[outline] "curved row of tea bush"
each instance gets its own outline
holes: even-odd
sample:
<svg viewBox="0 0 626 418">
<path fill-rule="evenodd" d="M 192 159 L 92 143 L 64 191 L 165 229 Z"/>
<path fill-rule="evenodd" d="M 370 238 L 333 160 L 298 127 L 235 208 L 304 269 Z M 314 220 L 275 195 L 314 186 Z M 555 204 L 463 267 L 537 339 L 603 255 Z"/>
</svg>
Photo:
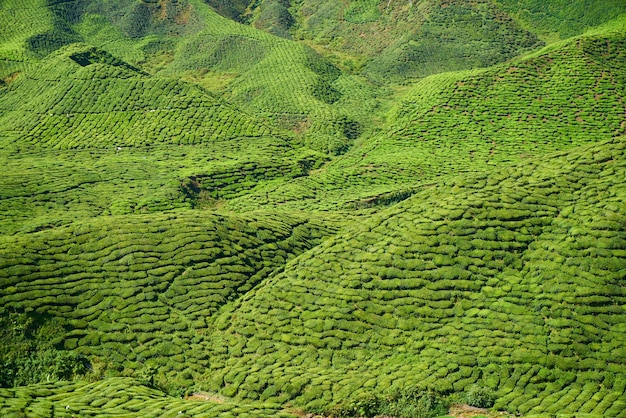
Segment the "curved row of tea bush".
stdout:
<svg viewBox="0 0 626 418">
<path fill-rule="evenodd" d="M 242 296 L 282 267 L 295 256 L 313 247 L 332 230 L 320 221 L 296 216 L 262 214 L 242 216 L 224 216 L 201 211 L 187 211 L 171 214 L 137 215 L 98 218 L 40 232 L 0 237 L 0 305 L 4 316 L 14 312 L 50 317 L 65 327 L 53 341 L 56 347 L 74 350 L 89 359 L 105 363 L 109 369 L 127 373 L 137 373 L 146 368 L 158 369 L 157 379 L 170 387 L 188 387 L 211 361 L 204 335 L 210 332 L 213 315 L 224 305 Z"/>
<path fill-rule="evenodd" d="M 286 208 L 318 207 L 326 209 L 340 207 L 367 207 L 370 201 L 385 201 L 384 196 L 406 194 L 435 183 L 443 176 L 451 177 L 523 161 L 534 156 L 587 143 L 609 139 L 626 133 L 626 119 L 623 102 L 626 98 L 626 71 L 623 65 L 626 48 L 626 21 L 623 17 L 604 28 L 548 47 L 532 55 L 488 69 L 440 74 L 426 78 L 415 84 L 389 112 L 385 130 L 360 142 L 348 152 L 308 177 L 296 179 L 267 191 L 269 199 L 257 194 L 242 197 L 233 207 L 250 207 L 260 201 L 269 202 L 282 210 Z"/>
<path fill-rule="evenodd" d="M 87 217 L 163 211 L 177 209 L 221 207 L 229 200 L 245 194 L 268 183 L 304 175 L 309 167 L 315 167 L 324 160 L 324 156 L 294 148 L 287 139 L 274 137 L 216 140 L 201 146 L 179 146 L 121 147 L 105 149 L 56 150 L 39 150 L 20 143 L 0 140 L 5 150 L 0 156 L 5 171 L 0 188 L 0 231 L 6 234 L 39 230 L 65 224 Z"/>
<path fill-rule="evenodd" d="M 263 284 L 253 295 L 228 307 L 215 322 L 212 351 L 222 354 L 211 362 L 213 387 L 225 394 L 281 402 L 289 400 L 317 411 L 355 396 L 416 387 L 458 393 L 475 384 L 491 388 L 497 393 L 496 407 L 519 413 L 589 413 L 606 416 L 620 416 L 626 409 L 624 401 L 626 352 L 624 272 L 626 268 L 626 181 L 626 142 L 623 137 L 483 174 L 452 179 L 422 192 L 330 239 L 294 260 L 281 274 Z"/>
<path fill-rule="evenodd" d="M 92 47 L 73 45 L 53 53 L 34 72 L 29 72 L 0 92 L 0 105 L 3 115 L 2 122 L 6 129 L 22 143 L 57 148 L 100 148 L 104 147 L 153 145 L 161 143 L 178 144 L 204 144 L 212 141 L 248 137 L 256 137 L 272 134 L 272 130 L 257 119 L 219 100 L 198 86 L 176 80 L 148 77 L 104 52 Z"/>
<path fill-rule="evenodd" d="M 130 378 L 110 378 L 99 382 L 89 384 L 77 382 L 64 382 L 46 383 L 11 389 L 0 389 L 0 409 L 6 417 L 18 416 L 39 417 L 61 416 L 131 416 L 154 417 L 214 417 L 218 418 L 239 417 L 293 417 L 277 405 L 257 403 L 245 404 L 235 404 L 221 397 L 205 399 L 201 396 L 187 400 L 171 397 L 156 389 L 148 387 L 143 382 Z"/>
</svg>

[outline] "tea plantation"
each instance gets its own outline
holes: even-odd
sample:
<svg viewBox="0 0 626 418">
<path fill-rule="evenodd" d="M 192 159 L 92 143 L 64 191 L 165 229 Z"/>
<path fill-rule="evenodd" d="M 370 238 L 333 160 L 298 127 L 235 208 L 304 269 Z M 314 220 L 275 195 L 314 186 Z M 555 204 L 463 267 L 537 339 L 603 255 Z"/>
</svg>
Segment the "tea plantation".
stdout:
<svg viewBox="0 0 626 418">
<path fill-rule="evenodd" d="M 625 153 L 624 137 L 550 157 L 547 162 L 533 161 L 491 173 L 442 182 L 336 236 L 293 261 L 284 272 L 266 283 L 249 298 L 233 305 L 215 321 L 214 350 L 221 354 L 222 361 L 213 360 L 215 389 L 221 388 L 223 393 L 274 401 L 293 399 L 313 410 L 349 399 L 413 387 L 459 393 L 475 383 L 497 391 L 496 407 L 523 413 L 574 413 L 580 410 L 600 416 L 624 414 L 626 322 L 624 279 Z"/>
<path fill-rule="evenodd" d="M 199 398 L 195 400 L 186 400 L 170 397 L 158 390 L 146 387 L 139 381 L 129 378 L 112 378 L 100 382 L 88 384 L 58 382 L 11 389 L 0 389 L 0 407 L 6 416 L 59 416 L 63 417 L 80 416 L 131 416 L 154 417 L 268 417 L 293 417 L 293 415 L 282 411 L 279 405 L 263 404 L 232 404 L 219 398 L 209 401 Z"/>
<path fill-rule="evenodd" d="M 96 359 L 103 369 L 145 373 L 147 368 L 160 373 L 152 377 L 171 387 L 183 387 L 191 384 L 194 374 L 203 372 L 209 358 L 204 337 L 210 326 L 212 316 L 225 304 L 242 296 L 269 277 L 295 256 L 314 246 L 333 230 L 317 221 L 294 217 L 259 215 L 243 217 L 222 216 L 209 213 L 182 212 L 168 215 L 123 216 L 96 220 L 32 234 L 16 234 L 2 239 L 2 274 L 1 305 L 13 332 L 6 337 L 16 348 L 5 347 L 7 358 L 16 368 L 4 378 L 6 383 L 22 379 L 24 356 L 30 357 L 30 350 L 21 350 L 24 335 L 33 335 L 41 348 L 53 347 L 73 350 L 89 359 Z"/>
<path fill-rule="evenodd" d="M 0 416 L 14 417 L 383 417 L 442 417 L 470 413 L 484 416 L 625 417 L 626 409 L 626 5 L 623 1 L 395 0 L 303 1 L 139 0 L 0 0 Z"/>
<path fill-rule="evenodd" d="M 602 2 L 583 0 L 562 1 L 512 0 L 489 1 L 483 0 L 469 2 L 440 0 L 390 0 L 386 1 L 364 0 L 341 2 L 326 0 L 304 0 L 300 1 L 266 0 L 252 3 L 252 11 L 245 16 L 257 27 L 286 38 L 304 40 L 341 67 L 349 71 L 361 71 L 379 82 L 386 83 L 392 80 L 405 84 L 407 79 L 418 78 L 439 72 L 489 66 L 502 62 L 539 47 L 544 43 L 579 35 L 588 29 L 602 24 L 626 12 L 626 5 L 619 1 Z"/>
<path fill-rule="evenodd" d="M 603 30 L 556 44 L 514 61 L 483 70 L 444 73 L 428 77 L 417 83 L 395 103 L 388 114 L 385 130 L 356 144 L 345 154 L 308 176 L 295 179 L 259 195 L 246 195 L 231 203 L 232 207 L 245 208 L 269 197 L 270 203 L 280 209 L 291 208 L 368 207 L 385 205 L 406 197 L 442 176 L 488 170 L 501 164 L 515 163 L 548 152 L 609 138 L 626 133 L 626 114 L 622 111 L 626 97 L 626 69 L 622 63 L 626 58 L 626 21 L 622 18 L 606 26 Z"/>
</svg>

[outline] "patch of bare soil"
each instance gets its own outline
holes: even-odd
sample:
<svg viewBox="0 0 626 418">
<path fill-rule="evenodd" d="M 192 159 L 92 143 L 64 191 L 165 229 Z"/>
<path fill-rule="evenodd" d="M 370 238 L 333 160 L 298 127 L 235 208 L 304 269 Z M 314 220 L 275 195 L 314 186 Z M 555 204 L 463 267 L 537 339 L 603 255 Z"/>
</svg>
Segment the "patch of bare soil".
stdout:
<svg viewBox="0 0 626 418">
<path fill-rule="evenodd" d="M 451 406 L 448 412 L 450 416 L 457 418 L 487 417 L 488 418 L 499 418 L 512 417 L 516 416 L 505 412 L 493 411 L 486 409 L 474 407 L 466 404 L 456 404 Z"/>
<path fill-rule="evenodd" d="M 197 392 L 199 393 L 194 393 L 185 397 L 185 400 L 196 401 L 202 401 L 215 403 L 219 404 L 223 404 L 225 402 L 223 398 L 221 396 L 202 392 Z"/>
</svg>

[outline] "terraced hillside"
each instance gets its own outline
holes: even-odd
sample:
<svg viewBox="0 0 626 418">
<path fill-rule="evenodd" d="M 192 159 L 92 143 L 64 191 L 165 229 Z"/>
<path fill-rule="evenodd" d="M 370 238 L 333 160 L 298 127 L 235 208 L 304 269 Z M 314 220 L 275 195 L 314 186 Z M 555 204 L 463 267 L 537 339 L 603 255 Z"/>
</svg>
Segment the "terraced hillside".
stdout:
<svg viewBox="0 0 626 418">
<path fill-rule="evenodd" d="M 269 216 L 198 218 L 199 212 L 106 218 L 41 232 L 3 237 L 1 303 L 5 315 L 15 311 L 53 319 L 64 330 L 51 342 L 58 348 L 70 349 L 105 366 L 148 378 L 162 386 L 210 389 L 236 399 L 223 408 L 250 403 L 256 411 L 264 401 L 270 409 L 289 401 L 310 411 L 333 411 L 337 404 L 349 411 L 353 401 L 366 400 L 414 387 L 446 393 L 469 391 L 477 385 L 495 392 L 496 407 L 519 413 L 589 413 L 596 416 L 619 416 L 626 408 L 624 288 L 624 173 L 626 142 L 624 137 L 487 174 L 452 180 L 426 190 L 317 246 L 320 237 L 330 232 L 325 226 L 295 218 L 272 221 Z M 125 405 L 127 397 L 95 395 L 107 385 L 120 388 L 122 380 L 93 385 L 87 395 L 79 384 L 55 391 L 34 386 L 1 393 L 7 407 L 33 408 L 38 417 L 66 401 L 86 412 L 110 400 L 111 412 L 131 411 L 145 404 Z M 159 399 L 147 403 L 145 408 L 182 408 L 215 413 L 214 406 Z"/>
<path fill-rule="evenodd" d="M 280 209 L 309 207 L 334 208 L 363 208 L 383 206 L 402 200 L 426 185 L 434 184 L 439 177 L 487 170 L 493 167 L 522 161 L 533 156 L 586 143 L 612 138 L 626 133 L 626 69 L 624 65 L 626 46 L 626 20 L 621 18 L 594 32 L 553 45 L 523 58 L 484 70 L 446 73 L 429 77 L 415 84 L 393 107 L 387 116 L 387 125 L 381 133 L 362 140 L 347 153 L 306 177 L 298 178 L 281 185 L 270 185 L 262 193 L 246 195 L 230 203 L 233 208 L 245 208 L 260 202 L 269 203 Z"/>
<path fill-rule="evenodd" d="M 3 54 L 0 48 L 1 76 L 9 81 L 38 62 L 40 58 L 64 45 L 80 41 L 96 46 L 146 72 L 177 79 L 184 78 L 198 83 L 248 112 L 265 117 L 275 125 L 300 132 L 309 132 L 307 142 L 318 149 L 332 153 L 342 152 L 360 133 L 377 101 L 374 97 L 375 88 L 357 77 L 344 75 L 311 49 L 232 21 L 217 14 L 202 0 L 150 2 L 118 0 L 106 3 L 88 0 L 48 4 L 42 0 L 23 8 L 20 2 L 10 1 L 3 5 L 4 12 L 0 15 L 3 25 L 12 26 L 14 20 L 27 22 L 32 18 L 36 23 L 28 40 L 12 35 Z M 27 41 L 32 38 L 38 38 L 46 53 L 40 53 Z M 64 22 L 63 31 L 49 22 Z M 102 93 L 96 89 L 88 92 L 95 95 Z M 172 86 L 162 85 L 160 89 L 170 90 Z M 86 77 L 92 77 L 89 71 L 84 71 Z"/>
<path fill-rule="evenodd" d="M 571 1 L 492 1 L 420 0 L 413 1 L 399 0 L 382 1 L 372 0 L 358 0 L 341 2 L 312 0 L 297 1 L 266 0 L 252 3 L 248 17 L 255 26 L 280 36 L 305 40 L 345 69 L 363 73 L 382 82 L 394 81 L 404 83 L 407 77 L 423 77 L 434 73 L 488 66 L 505 61 L 540 45 L 542 40 L 550 42 L 581 34 L 588 29 L 602 24 L 626 11 L 626 5 L 618 1 L 575 0 Z"/>
<path fill-rule="evenodd" d="M 112 378 L 104 381 L 90 384 L 83 384 L 64 382 L 49 384 L 43 384 L 13 389 L 0 389 L 0 410 L 8 416 L 18 416 L 22 414 L 29 416 L 103 416 L 182 417 L 197 417 L 224 418 L 236 416 L 249 417 L 293 417 L 293 415 L 282 411 L 280 406 L 264 404 L 231 404 L 218 397 L 213 401 L 208 401 L 199 396 L 194 401 L 171 397 L 156 389 L 146 387 L 143 382 L 128 378 Z"/>
<path fill-rule="evenodd" d="M 274 137 L 247 140 L 217 141 L 207 146 L 160 146 L 141 148 L 70 150 L 25 150 L 20 148 L 0 155 L 0 159 L 5 171 L 0 189 L 0 228 L 3 233 L 33 232 L 67 224 L 79 219 L 101 216 L 150 213 L 180 209 L 211 209 L 223 207 L 225 201 L 245 194 L 271 180 L 301 176 L 309 165 L 313 166 L 323 160 L 318 155 L 295 150 L 287 143 Z"/>
<path fill-rule="evenodd" d="M 64 44 L 58 42 L 59 38 L 53 35 L 55 27 L 67 26 L 66 22 L 55 20 L 54 16 L 46 6 L 47 2 L 43 0 L 35 0 L 26 3 L 18 0 L 5 0 L 0 5 L 0 18 L 2 23 L 0 31 L 0 78 L 4 80 L 8 76 L 29 67 L 32 63 L 36 63 L 41 56 L 42 43 L 47 37 L 48 41 L 44 47 L 50 52 Z M 66 36 L 69 42 L 71 36 Z M 76 37 L 72 41 L 77 42 Z"/>
<path fill-rule="evenodd" d="M 496 391 L 495 407 L 522 414 L 589 413 L 595 416 L 618 416 L 626 411 L 626 351 L 624 270 L 626 141 L 623 137 L 596 145 L 588 146 L 487 174 L 457 178 L 428 189 L 337 236 L 297 258 L 282 273 L 265 282 L 254 294 L 230 306 L 215 323 L 212 352 L 222 354 L 211 362 L 214 389 L 225 394 L 279 402 L 291 400 L 311 410 L 328 410 L 329 406 L 414 387 L 459 393 L 475 384 Z"/>
<path fill-rule="evenodd" d="M 317 166 L 326 157 L 295 146 L 293 135 L 275 129 L 259 118 L 246 113 L 195 84 L 167 78 L 153 77 L 97 48 L 78 43 L 62 48 L 45 58 L 36 68 L 25 73 L 0 92 L 0 122 L 2 126 L 0 159 L 7 170 L 0 191 L 2 214 L 0 220 L 5 232 L 43 228 L 61 224 L 80 217 L 197 207 L 215 206 L 222 199 L 235 197 L 270 179 L 300 177 L 308 168 Z"/>
<path fill-rule="evenodd" d="M 170 387 L 186 387 L 201 375 L 210 362 L 205 336 L 211 329 L 212 317 L 224 304 L 239 298 L 282 267 L 292 258 L 319 243 L 321 238 L 333 231 L 319 221 L 290 216 L 249 215 L 245 217 L 222 216 L 208 213 L 183 212 L 169 215 L 122 216 L 111 218 L 99 218 L 33 234 L 18 234 L 0 238 L 1 279 L 0 300 L 3 316 L 16 312 L 62 325 L 52 340 L 54 347 L 72 350 L 88 358 L 104 362 L 103 368 L 137 374 L 149 367 L 160 373 L 154 379 Z M 13 351 L 8 348 L 3 362 L 11 360 L 15 366 L 13 380 L 26 371 L 22 357 L 11 359 Z M 34 330 L 31 334 L 44 335 Z"/>
<path fill-rule="evenodd" d="M 258 120 L 221 101 L 196 85 L 173 80 L 154 78 L 98 49 L 79 44 L 60 49 L 46 58 L 37 68 L 14 82 L 2 92 L 2 120 L 5 134 L 18 138 L 21 146 L 64 148 L 105 148 L 167 144 L 205 144 L 217 140 L 229 140 L 242 137 L 254 138 L 274 133 Z"/>
<path fill-rule="evenodd" d="M 0 416 L 307 416 L 313 412 L 334 416 L 443 416 L 452 402 L 495 408 L 515 415 L 619 417 L 626 415 L 626 205 L 626 14 L 624 2 L 504 0 L 329 1 L 116 0 L 0 1 L 0 391 Z"/>
<path fill-rule="evenodd" d="M 524 25 L 544 38 L 565 38 L 577 35 L 591 28 L 601 25 L 625 12 L 626 5 L 618 1 L 601 2 L 592 0 L 574 0 L 568 1 L 546 2 L 539 0 L 525 0 L 521 1 L 511 0 L 497 0 L 502 9 L 508 12 Z"/>
</svg>

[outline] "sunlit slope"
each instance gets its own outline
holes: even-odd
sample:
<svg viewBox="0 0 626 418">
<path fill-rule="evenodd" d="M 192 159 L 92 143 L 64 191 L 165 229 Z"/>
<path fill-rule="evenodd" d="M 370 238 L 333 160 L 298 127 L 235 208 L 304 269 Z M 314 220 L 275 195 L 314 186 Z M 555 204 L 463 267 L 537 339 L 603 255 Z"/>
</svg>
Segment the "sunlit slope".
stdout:
<svg viewBox="0 0 626 418">
<path fill-rule="evenodd" d="M 177 2 L 145 3 L 131 7 L 126 2 L 114 1 L 105 8 L 100 2 L 88 1 L 80 20 L 74 27 L 86 42 L 100 47 L 154 74 L 185 78 L 196 82 L 249 112 L 266 117 L 278 126 L 310 134 L 306 139 L 309 145 L 329 153 L 341 152 L 362 131 L 360 124 L 366 124 L 376 103 L 374 97 L 376 90 L 364 81 L 354 77 L 346 76 L 306 46 L 273 36 L 249 26 L 237 23 L 218 14 L 201 0 L 182 0 Z"/>
<path fill-rule="evenodd" d="M 215 206 L 221 200 L 240 196 L 267 180 L 301 176 L 305 167 L 315 166 L 324 158 L 309 151 L 303 151 L 294 144 L 293 136 L 280 131 L 259 118 L 246 113 L 192 83 L 152 76 L 100 49 L 82 44 L 72 44 L 56 51 L 0 91 L 1 157 L 5 172 L 0 190 L 0 232 L 7 233 L 50 227 L 85 217 Z"/>
<path fill-rule="evenodd" d="M 605 1 L 591 0 L 553 0 L 549 1 L 535 0 L 497 0 L 496 2 L 501 8 L 509 13 L 531 31 L 548 38 L 564 38 L 577 35 L 592 27 L 598 26 L 626 12 L 626 3 L 618 0 Z"/>
<path fill-rule="evenodd" d="M 626 18 L 622 18 L 602 31 L 566 41 L 505 65 L 479 72 L 443 76 L 417 84 L 392 112 L 391 117 L 395 140 L 414 139 L 430 142 L 438 140 L 452 147 L 467 146 L 467 151 L 473 151 L 471 157 L 487 161 L 506 160 L 517 157 L 527 148 L 531 152 L 583 141 L 591 136 L 606 138 L 624 133 L 623 115 L 626 71 L 623 66 L 626 41 Z"/>
<path fill-rule="evenodd" d="M 407 33 L 400 32 L 388 41 L 388 45 L 378 54 L 373 55 L 364 65 L 364 72 L 375 79 L 384 80 L 390 79 L 396 82 L 403 83 L 406 79 L 419 78 L 442 72 L 485 67 L 497 64 L 544 45 L 534 34 L 525 30 L 514 20 L 492 2 L 483 0 L 474 2 L 439 0 L 433 1 L 416 1 L 413 7 L 407 7 L 407 2 L 399 1 L 394 5 L 395 13 L 388 8 L 380 14 L 391 14 L 381 30 L 376 32 L 385 32 L 386 27 L 396 20 L 403 17 L 414 22 L 403 28 Z M 384 2 L 356 1 L 350 6 L 358 11 L 359 4 L 377 5 L 379 10 L 383 9 Z"/>
<path fill-rule="evenodd" d="M 429 0 L 411 1 L 398 0 L 384 1 L 371 0 L 333 1 L 311 1 L 287 2 L 279 0 L 266 0 L 251 4 L 252 13 L 250 17 L 255 26 L 279 35 L 305 41 L 313 46 L 346 70 L 364 74 L 382 83 L 405 83 L 407 78 L 423 77 L 435 73 L 493 65 L 543 45 L 534 34 L 525 30 L 493 2 L 483 0 L 474 2 Z"/>
<path fill-rule="evenodd" d="M 350 146 L 352 140 L 359 136 L 377 104 L 375 97 L 378 91 L 363 80 L 345 75 L 323 57 L 304 45 L 272 36 L 248 26 L 234 23 L 212 12 L 206 11 L 202 14 L 207 26 L 203 31 L 181 43 L 176 50 L 172 62 L 163 68 L 162 73 L 167 74 L 186 72 L 198 82 L 210 87 L 216 78 L 225 98 L 252 113 L 265 116 L 281 127 L 291 129 L 303 134 L 308 145 L 316 149 L 331 153 L 340 153 Z M 227 77 L 225 81 L 220 75 Z"/>
<path fill-rule="evenodd" d="M 218 398 L 211 401 L 205 400 L 198 396 L 196 400 L 186 400 L 168 396 L 161 391 L 146 386 L 145 382 L 130 378 L 112 378 L 90 384 L 63 382 L 48 383 L 12 389 L 0 389 L 0 408 L 6 416 L 18 416 L 22 414 L 31 417 L 70 416 L 94 416 L 161 417 L 165 416 L 190 417 L 224 418 L 236 416 L 257 417 L 289 417 L 293 416 L 284 412 L 276 405 L 251 404 L 237 405 Z"/>
<path fill-rule="evenodd" d="M 254 26 L 281 36 L 305 41 L 329 57 L 344 69 L 364 74 L 383 83 L 394 82 L 405 83 L 407 79 L 426 76 L 437 73 L 490 66 L 507 60 L 548 43 L 574 36 L 626 13 L 626 5 L 623 1 L 579 0 L 570 1 L 506 0 L 495 1 L 421 0 L 410 1 L 402 0 L 354 0 L 341 2 L 312 0 L 297 1 L 265 0 L 252 3 L 247 16 Z"/>
<path fill-rule="evenodd" d="M 338 207 L 364 207 L 388 204 L 407 196 L 422 185 L 436 181 L 437 177 L 477 171 L 522 161 L 533 156 L 585 143 L 611 138 L 626 133 L 626 69 L 624 65 L 626 46 L 626 20 L 620 19 L 602 29 L 558 44 L 516 61 L 482 70 L 439 74 L 425 79 L 415 85 L 389 113 L 386 128 L 379 134 L 362 141 L 345 155 L 310 175 L 268 190 L 269 198 L 280 208 L 306 206 Z M 247 196 L 232 204 L 245 207 L 261 197 Z"/>
<path fill-rule="evenodd" d="M 37 233 L 0 237 L 0 304 L 3 316 L 15 312 L 44 317 L 64 326 L 53 341 L 57 348 L 74 350 L 92 362 L 104 363 L 108 369 L 135 375 L 149 366 L 155 371 L 155 381 L 167 388 L 189 388 L 210 363 L 208 345 L 203 336 L 211 329 L 212 317 L 221 307 L 248 292 L 295 256 L 316 245 L 334 229 L 315 219 L 307 220 L 300 216 L 250 215 L 242 217 L 216 215 L 209 212 L 192 211 L 166 215 L 135 215 L 99 218 Z M 4 347 L 6 356 L 17 356 L 10 347 Z"/>
<path fill-rule="evenodd" d="M 40 59 L 66 45 L 79 41 L 103 49 L 112 55 L 149 73 L 178 79 L 183 78 L 197 83 L 242 107 L 245 111 L 266 117 L 275 125 L 302 133 L 308 132 L 306 142 L 317 149 L 332 153 L 342 153 L 365 128 L 376 105 L 376 89 L 358 77 L 346 76 L 306 46 L 280 38 L 220 16 L 202 0 L 188 0 L 152 2 L 130 2 L 118 0 L 105 3 L 89 0 L 46 4 L 38 1 L 25 9 L 16 2 L 3 3 L 3 15 L 7 27 L 13 28 L 12 15 L 26 22 L 33 16 L 34 25 L 27 31 L 7 29 L 7 52 L 0 57 L 5 58 L 1 74 L 7 84 L 12 82 L 14 76 L 28 69 Z M 27 34 L 42 46 L 36 50 L 23 39 Z M 170 85 L 158 86 L 167 91 Z"/>
<path fill-rule="evenodd" d="M 411 387 L 429 388 L 447 392 L 461 392 L 472 383 L 491 388 L 497 392 L 496 407 L 519 413 L 588 413 L 604 416 L 619 416 L 625 412 L 626 298 L 624 275 L 626 268 L 626 176 L 626 142 L 621 138 L 477 175 L 459 177 L 430 188 L 331 239 L 296 259 L 280 274 L 228 309 L 216 322 L 212 349 L 222 355 L 211 362 L 215 388 L 226 394 L 284 402 L 289 400 L 316 411 L 350 399 Z"/>
<path fill-rule="evenodd" d="M 273 132 L 259 121 L 216 98 L 206 91 L 192 84 L 169 79 L 154 78 L 98 49 L 79 44 L 60 49 L 46 58 L 36 70 L 32 70 L 0 92 L 0 106 L 4 131 L 12 136 L 22 145 L 62 148 L 110 148 L 115 146 L 169 144 L 199 144 L 218 139 L 229 139 L 241 137 L 258 137 Z"/>
<path fill-rule="evenodd" d="M 279 2 L 257 2 L 248 26 L 222 17 L 206 4 L 243 21 L 243 3 L 195 0 L 5 1 L 0 9 L 0 193 L 0 378 L 3 386 L 30 385 L 0 391 L 0 411 L 36 415 L 225 416 L 277 416 L 286 408 L 330 412 L 335 405 L 387 396 L 394 391 L 421 388 L 462 395 L 475 385 L 495 391 L 497 408 L 521 414 L 615 416 L 626 415 L 626 230 L 626 19 L 621 19 L 522 57 L 510 58 L 538 45 L 537 33 L 547 43 L 614 17 L 625 6 L 610 0 L 579 19 L 575 14 L 597 3 L 591 0 L 568 2 L 423 1 Z M 261 20 L 286 11 L 296 17 L 289 27 L 263 27 Z M 212 390 L 203 404 L 163 396 Z M 46 380 L 64 381 L 82 375 L 91 382 L 111 376 L 126 376 L 93 383 L 32 384 Z M 481 67 L 500 62 L 496 67 L 441 73 L 451 69 Z M 440 73 L 410 85 L 408 78 Z M 256 29 L 254 25 L 296 41 L 280 38 Z"/>
<path fill-rule="evenodd" d="M 0 80 L 10 76 L 25 69 L 42 57 L 65 44 L 78 41 L 79 37 L 72 31 L 67 21 L 59 18 L 47 6 L 49 2 L 42 0 L 34 0 L 25 2 L 20 0 L 5 0 L 0 3 Z"/>
<path fill-rule="evenodd" d="M 315 164 L 319 157 L 294 150 L 286 141 L 271 137 L 214 141 L 203 146 L 164 146 L 95 150 L 37 150 L 20 148 L 0 155 L 0 161 L 5 169 L 0 190 L 0 232 L 7 234 L 18 232 L 30 232 L 70 223 L 75 220 L 105 215 L 135 214 L 168 211 L 176 209 L 208 209 L 222 207 L 225 201 L 247 194 L 271 180 L 292 178 L 303 175 L 303 164 Z"/>
<path fill-rule="evenodd" d="M 17 61 L 23 61 L 25 58 L 25 50 L 27 46 L 27 40 L 31 37 L 52 29 L 53 25 L 52 13 L 45 9 L 46 0 L 35 0 L 26 4 L 18 0 L 5 0 L 0 5 L 0 9 L 3 23 L 1 31 L 2 47 L 2 58 L 5 60 L 11 59 Z"/>
</svg>

